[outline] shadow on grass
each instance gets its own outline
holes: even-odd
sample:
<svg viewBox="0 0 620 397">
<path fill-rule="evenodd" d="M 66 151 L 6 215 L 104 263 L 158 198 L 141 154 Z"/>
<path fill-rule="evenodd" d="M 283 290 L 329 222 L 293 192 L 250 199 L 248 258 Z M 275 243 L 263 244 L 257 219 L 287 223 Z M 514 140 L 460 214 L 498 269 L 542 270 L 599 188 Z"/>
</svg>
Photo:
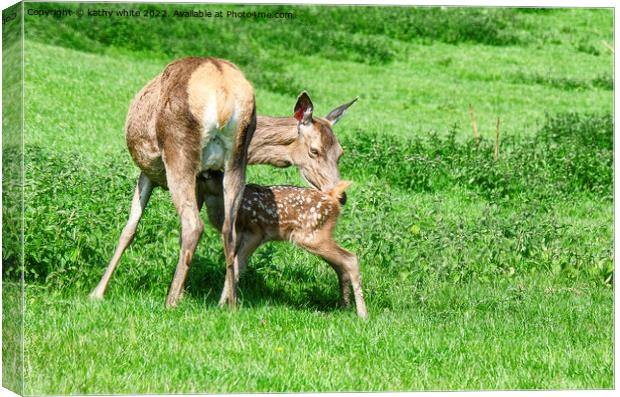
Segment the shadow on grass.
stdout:
<svg viewBox="0 0 620 397">
<path fill-rule="evenodd" d="M 323 312 L 329 312 L 340 309 L 339 298 L 339 288 L 335 272 L 332 281 L 327 289 L 315 283 L 305 285 L 306 273 L 301 269 L 292 265 L 286 270 L 286 274 L 276 275 L 262 271 L 267 268 L 272 261 L 276 250 L 273 246 L 268 245 L 253 255 L 248 266 L 242 275 L 238 288 L 238 296 L 246 307 L 275 306 L 285 306 L 301 308 L 306 308 Z M 225 277 L 225 267 L 223 255 L 220 262 L 214 262 L 207 258 L 196 255 L 193 260 L 186 285 L 185 294 L 187 298 L 203 300 L 207 305 L 217 306 L 223 286 Z M 287 288 L 287 284 L 299 284 L 294 288 Z"/>
</svg>

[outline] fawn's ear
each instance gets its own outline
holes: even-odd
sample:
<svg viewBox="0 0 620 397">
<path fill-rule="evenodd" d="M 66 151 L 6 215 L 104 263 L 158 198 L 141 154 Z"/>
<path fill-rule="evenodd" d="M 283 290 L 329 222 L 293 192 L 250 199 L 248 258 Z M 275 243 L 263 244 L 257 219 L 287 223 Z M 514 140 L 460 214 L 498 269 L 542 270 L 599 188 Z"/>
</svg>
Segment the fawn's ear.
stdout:
<svg viewBox="0 0 620 397">
<path fill-rule="evenodd" d="M 341 204 L 344 205 L 346 201 L 346 197 L 345 190 L 353 183 L 350 181 L 340 181 L 328 194 L 334 199 L 340 201 Z"/>
<path fill-rule="evenodd" d="M 326 119 L 330 122 L 332 126 L 335 125 L 344 114 L 347 109 L 360 98 L 358 96 L 351 101 L 340 106 L 331 111 L 326 117 Z"/>
<path fill-rule="evenodd" d="M 295 119 L 297 119 L 299 123 L 304 124 L 308 124 L 312 121 L 313 105 L 307 92 L 303 91 L 299 96 L 296 104 L 294 110 L 294 115 Z"/>
</svg>

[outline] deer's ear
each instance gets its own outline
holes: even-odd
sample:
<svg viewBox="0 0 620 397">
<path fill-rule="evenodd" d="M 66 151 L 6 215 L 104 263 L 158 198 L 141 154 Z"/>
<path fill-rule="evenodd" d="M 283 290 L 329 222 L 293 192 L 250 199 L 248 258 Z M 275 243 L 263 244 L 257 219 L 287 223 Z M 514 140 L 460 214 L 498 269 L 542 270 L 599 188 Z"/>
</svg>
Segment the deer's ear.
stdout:
<svg viewBox="0 0 620 397">
<path fill-rule="evenodd" d="M 333 125 L 335 125 L 344 114 L 347 109 L 354 103 L 358 100 L 358 96 L 351 101 L 340 106 L 331 111 L 326 117 L 327 120 Z"/>
<path fill-rule="evenodd" d="M 305 91 L 300 94 L 297 100 L 294 110 L 294 116 L 299 122 L 303 124 L 307 124 L 312 121 L 313 105 L 308 95 Z"/>
</svg>

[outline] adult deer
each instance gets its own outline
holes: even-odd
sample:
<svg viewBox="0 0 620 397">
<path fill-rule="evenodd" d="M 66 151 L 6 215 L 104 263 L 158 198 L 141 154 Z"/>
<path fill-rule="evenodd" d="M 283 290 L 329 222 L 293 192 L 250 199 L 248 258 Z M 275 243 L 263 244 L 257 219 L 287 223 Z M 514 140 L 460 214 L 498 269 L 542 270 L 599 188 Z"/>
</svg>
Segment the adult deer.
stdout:
<svg viewBox="0 0 620 397">
<path fill-rule="evenodd" d="M 204 187 L 196 177 L 206 169 L 225 168 L 224 187 L 225 202 L 230 202 L 226 211 L 227 219 L 223 235 L 228 236 L 235 232 L 231 227 L 242 192 L 238 182 L 245 179 L 245 158 L 242 153 L 247 150 L 249 163 L 271 164 L 277 167 L 296 165 L 310 184 L 326 192 L 339 182 L 338 162 L 342 150 L 331 128 L 355 100 L 336 108 L 323 119 L 312 117 L 313 106 L 308 94 L 302 93 L 296 102 L 294 117 L 284 118 L 258 117 L 256 129 L 250 142 L 253 113 L 243 130 L 242 111 L 229 106 L 218 99 L 219 92 L 237 92 L 229 88 L 223 89 L 226 75 L 231 74 L 230 81 L 248 89 L 247 96 L 251 87 L 235 66 L 226 61 L 209 58 L 188 58 L 173 63 L 151 81 L 136 95 L 130 107 L 125 128 L 127 144 L 132 158 L 141 170 L 131 207 L 129 218 L 121 234 L 116 250 L 100 282 L 90 296 L 100 300 L 124 251 L 134 239 L 138 225 L 155 186 L 169 188 L 182 224 L 181 253 L 175 274 L 166 302 L 167 306 L 177 306 L 191 259 L 204 226 L 198 215 L 204 201 Z M 227 267 L 226 284 L 234 287 L 228 290 L 228 302 L 231 308 L 235 305 L 234 257 L 228 255 L 228 242 L 224 237 Z M 237 131 L 232 131 L 225 119 L 220 121 L 220 115 L 237 121 Z M 208 127 L 216 134 L 204 134 Z M 210 92 L 214 86 L 219 88 Z"/>
<path fill-rule="evenodd" d="M 225 218 L 222 231 L 226 261 L 226 278 L 234 283 L 234 270 L 236 235 L 233 225 L 245 185 L 245 169 L 247 161 L 247 150 L 256 125 L 255 97 L 253 88 L 238 68 L 230 62 L 214 58 L 189 57 L 172 62 L 137 94 L 130 106 L 125 128 L 127 145 L 133 160 L 141 170 L 131 208 L 129 220 L 122 233 L 115 253 L 99 285 L 90 296 L 101 298 L 107 283 L 123 252 L 135 235 L 136 226 L 155 186 L 168 187 L 181 222 L 181 249 L 176 271 L 166 299 L 167 307 L 177 306 L 192 258 L 204 228 L 199 212 L 203 201 L 196 177 L 205 170 L 223 170 Z M 230 309 L 235 307 L 235 296 L 228 298 Z M 234 294 L 236 289 L 230 288 L 229 293 Z"/>
</svg>

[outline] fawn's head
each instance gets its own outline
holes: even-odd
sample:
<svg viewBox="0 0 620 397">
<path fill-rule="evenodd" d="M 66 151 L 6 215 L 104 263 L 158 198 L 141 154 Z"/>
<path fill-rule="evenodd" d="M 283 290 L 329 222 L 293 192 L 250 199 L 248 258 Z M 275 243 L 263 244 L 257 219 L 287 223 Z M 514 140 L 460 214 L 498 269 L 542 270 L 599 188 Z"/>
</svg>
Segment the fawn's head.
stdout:
<svg viewBox="0 0 620 397">
<path fill-rule="evenodd" d="M 313 186 L 321 191 L 328 192 L 339 183 L 340 177 L 338 163 L 343 151 L 332 129 L 348 108 L 355 102 L 357 98 L 332 110 L 325 118 L 313 117 L 313 105 L 307 93 L 303 91 L 298 99 L 294 109 L 294 116 L 297 121 L 298 138 L 296 148 L 291 157 L 306 181 Z"/>
</svg>

